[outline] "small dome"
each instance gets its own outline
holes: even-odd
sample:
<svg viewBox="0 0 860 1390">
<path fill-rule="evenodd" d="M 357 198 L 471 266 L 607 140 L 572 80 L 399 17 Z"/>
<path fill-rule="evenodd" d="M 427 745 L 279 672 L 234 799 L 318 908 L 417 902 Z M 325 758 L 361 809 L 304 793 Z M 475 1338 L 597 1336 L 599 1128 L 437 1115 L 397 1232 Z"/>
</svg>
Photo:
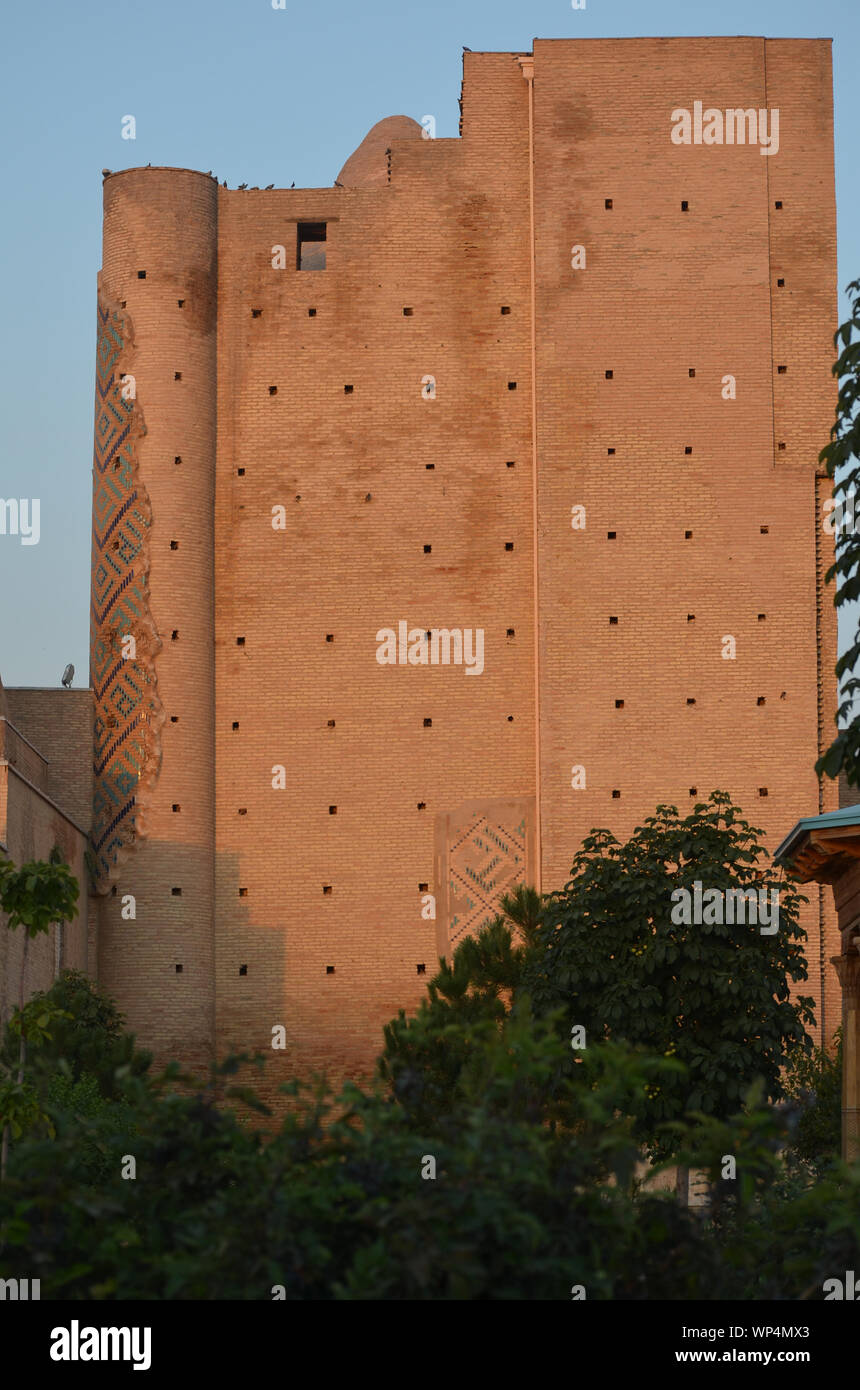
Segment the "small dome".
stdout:
<svg viewBox="0 0 860 1390">
<path fill-rule="evenodd" d="M 388 164 L 387 151 L 392 142 L 396 140 L 423 138 L 423 130 L 420 124 L 412 118 L 402 115 L 382 119 L 373 126 L 364 139 L 346 162 L 337 177 L 337 182 L 347 187 L 373 187 L 386 185 L 388 181 Z"/>
</svg>

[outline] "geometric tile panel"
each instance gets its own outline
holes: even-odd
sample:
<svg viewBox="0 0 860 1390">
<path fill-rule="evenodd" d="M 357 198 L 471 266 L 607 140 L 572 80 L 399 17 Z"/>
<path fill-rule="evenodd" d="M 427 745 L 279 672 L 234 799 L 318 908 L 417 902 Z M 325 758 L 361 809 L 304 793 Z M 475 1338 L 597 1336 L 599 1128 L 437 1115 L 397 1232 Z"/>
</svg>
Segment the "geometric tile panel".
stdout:
<svg viewBox="0 0 860 1390">
<path fill-rule="evenodd" d="M 439 817 L 437 824 L 437 931 L 441 953 L 447 955 L 466 936 L 472 936 L 497 916 L 499 899 L 516 885 L 529 883 L 533 863 L 532 836 L 532 798 L 515 797 L 490 801 L 468 803 L 456 812 Z"/>
<path fill-rule="evenodd" d="M 99 296 L 94 440 L 91 607 L 91 674 L 95 705 L 93 765 L 94 775 L 93 821 L 91 835 L 97 891 L 106 892 L 118 864 L 140 833 L 140 790 L 157 776 L 160 753 L 158 733 L 162 717 L 153 659 L 159 643 L 148 608 L 148 535 L 151 519 L 149 500 L 138 473 L 136 440 L 145 430 L 139 407 L 134 399 L 123 399 L 120 360 L 131 339 L 129 317 Z M 137 647 L 133 659 L 123 655 L 123 637 L 133 636 Z"/>
</svg>

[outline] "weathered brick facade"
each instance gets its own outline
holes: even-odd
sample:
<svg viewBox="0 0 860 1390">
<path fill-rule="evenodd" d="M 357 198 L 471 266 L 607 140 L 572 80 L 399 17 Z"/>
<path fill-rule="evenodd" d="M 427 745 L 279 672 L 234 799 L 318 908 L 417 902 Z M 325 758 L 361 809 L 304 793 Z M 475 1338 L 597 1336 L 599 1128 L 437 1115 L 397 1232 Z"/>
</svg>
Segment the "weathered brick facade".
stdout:
<svg viewBox="0 0 860 1390">
<path fill-rule="evenodd" d="M 835 637 L 817 459 L 833 419 L 832 344 L 836 306 L 830 47 L 826 41 L 716 38 L 536 41 L 532 55 L 465 53 L 460 139 L 428 139 L 404 116 L 379 124 L 330 188 L 234 192 L 191 170 L 138 168 L 106 177 L 101 309 L 119 344 L 116 372 L 135 376 L 134 449 L 115 508 L 141 507 L 131 585 L 148 580 L 138 622 L 158 690 L 136 724 L 143 803 L 132 815 L 135 848 L 109 870 L 100 918 L 99 972 L 144 1043 L 198 1064 L 236 1044 L 270 1053 L 270 1083 L 315 1066 L 354 1074 L 368 1068 L 390 1015 L 419 1001 L 440 949 L 480 923 L 501 886 L 523 880 L 561 887 L 582 836 L 599 824 L 624 837 L 659 801 L 690 807 L 716 787 L 726 788 L 773 841 L 811 807 L 836 806 L 835 786 L 818 787 L 812 767 L 833 726 Z M 779 146 L 673 143 L 673 112 L 701 101 L 705 108 L 779 111 Z M 833 906 L 816 890 L 806 911 L 811 983 L 828 1036 L 839 1021 L 838 984 L 827 962 L 839 946 Z M 422 661 L 417 631 L 484 632 L 483 672 Z M 298 269 L 299 224 L 325 224 L 325 269 Z M 414 664 L 380 665 L 377 633 L 412 631 Z M 123 632 L 96 616 L 100 661 Z M 286 1026 L 287 1051 L 270 1051 L 275 1024 Z M 110 543 L 101 518 L 95 566 Z M 126 894 L 135 896 L 136 919 L 121 918 Z"/>
<path fill-rule="evenodd" d="M 23 928 L 8 931 L 5 914 L 0 913 L 0 1027 L 4 1027 L 19 1001 L 22 982 L 25 1000 L 36 991 L 49 989 L 60 968 L 65 967 L 95 974 L 95 913 L 89 922 L 86 863 L 92 787 L 89 752 L 92 739 L 92 698 L 90 690 L 4 688 L 0 682 L 0 851 L 17 866 L 36 860 L 46 860 L 57 846 L 79 884 L 78 915 L 74 920 L 30 940 L 26 947 Z"/>
</svg>

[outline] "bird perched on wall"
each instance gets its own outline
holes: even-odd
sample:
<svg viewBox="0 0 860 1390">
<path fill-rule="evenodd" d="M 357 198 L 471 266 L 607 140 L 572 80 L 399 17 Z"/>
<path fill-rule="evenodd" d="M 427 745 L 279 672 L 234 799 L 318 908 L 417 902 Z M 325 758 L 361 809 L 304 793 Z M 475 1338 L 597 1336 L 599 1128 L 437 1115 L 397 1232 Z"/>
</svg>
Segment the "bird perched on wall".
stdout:
<svg viewBox="0 0 860 1390">
<path fill-rule="evenodd" d="M 241 183 L 238 187 L 239 190 L 244 190 L 248 188 L 247 183 Z"/>
<path fill-rule="evenodd" d="M 334 182 L 334 186 L 341 188 L 345 186 L 336 180 Z"/>
<path fill-rule="evenodd" d="M 61 679 L 61 683 L 64 688 L 70 688 L 74 677 L 75 669 L 74 664 L 68 663 L 65 668 Z"/>
<path fill-rule="evenodd" d="M 295 181 L 293 181 L 290 186 L 291 188 L 295 188 Z"/>
<path fill-rule="evenodd" d="M 267 191 L 273 189 L 274 185 L 273 183 L 268 184 L 270 185 L 265 186 L 265 190 L 263 191 Z"/>
<path fill-rule="evenodd" d="M 103 168 L 102 173 L 103 177 L 110 175 L 112 171 L 111 170 L 107 168 Z"/>
<path fill-rule="evenodd" d="M 210 169 L 207 173 L 208 176 L 212 176 L 212 170 Z"/>
</svg>

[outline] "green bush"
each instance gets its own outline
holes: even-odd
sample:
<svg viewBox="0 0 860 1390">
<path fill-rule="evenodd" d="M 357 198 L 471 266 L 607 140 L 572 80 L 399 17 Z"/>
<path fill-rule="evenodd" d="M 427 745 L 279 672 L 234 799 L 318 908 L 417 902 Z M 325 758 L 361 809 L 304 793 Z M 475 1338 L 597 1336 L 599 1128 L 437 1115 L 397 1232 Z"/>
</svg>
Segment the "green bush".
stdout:
<svg viewBox="0 0 860 1390">
<path fill-rule="evenodd" d="M 786 1094 L 791 1104 L 788 1155 L 791 1164 L 804 1166 L 816 1177 L 823 1176 L 841 1155 L 841 1104 L 843 1052 L 842 1031 L 840 1027 L 834 1035 L 834 1045 L 831 1051 L 818 1047 L 811 1054 L 802 1049 L 790 1052 L 784 1084 Z"/>
<path fill-rule="evenodd" d="M 53 1018 L 50 1037 L 29 1049 L 28 1072 L 40 1093 L 45 1094 L 61 1059 L 67 1063 L 73 1082 L 87 1076 L 95 1081 L 100 1095 L 111 1100 L 121 1094 L 125 1078 L 144 1075 L 151 1064 L 151 1054 L 137 1048 L 134 1036 L 125 1031 L 125 1019 L 111 998 L 92 980 L 81 972 L 64 969 L 49 990 L 35 994 L 30 1002 L 34 1005 L 38 1001 L 66 1015 Z M 0 1058 L 10 1064 L 16 1054 L 17 1042 L 7 1027 Z"/>
</svg>

